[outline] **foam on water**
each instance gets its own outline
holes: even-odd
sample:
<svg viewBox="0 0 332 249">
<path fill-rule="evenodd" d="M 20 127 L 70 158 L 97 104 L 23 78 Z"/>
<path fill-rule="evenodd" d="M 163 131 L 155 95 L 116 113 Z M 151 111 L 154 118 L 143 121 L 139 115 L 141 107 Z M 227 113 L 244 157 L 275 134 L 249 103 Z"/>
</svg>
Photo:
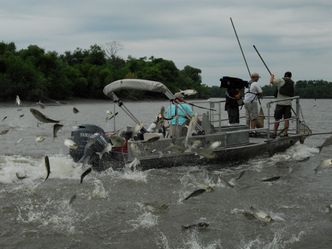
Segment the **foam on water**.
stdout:
<svg viewBox="0 0 332 249">
<path fill-rule="evenodd" d="M 275 154 L 271 159 L 273 161 L 283 161 L 290 160 L 299 161 L 312 156 L 320 152 L 318 148 L 310 147 L 304 144 L 296 143 L 295 145 L 289 148 L 284 152 Z"/>
<path fill-rule="evenodd" d="M 64 231 L 71 233 L 75 233 L 75 223 L 80 220 L 80 216 L 71 206 L 68 202 L 68 200 L 64 200 L 58 201 L 47 199 L 44 203 L 34 201 L 29 198 L 25 200 L 25 204 L 17 207 L 18 211 L 18 215 L 16 220 L 20 223 L 24 223 L 33 224 L 40 226 L 50 227 L 55 230 L 59 230 Z"/>
<path fill-rule="evenodd" d="M 134 230 L 138 229 L 139 228 L 150 228 L 156 226 L 158 223 L 158 216 L 153 214 L 146 206 L 141 203 L 137 203 L 137 204 L 139 207 L 139 212 L 144 212 L 140 214 L 136 220 L 130 220 L 129 222 L 132 226 Z"/>
<path fill-rule="evenodd" d="M 184 249 L 220 249 L 222 248 L 220 239 L 215 241 L 213 241 L 205 245 L 204 244 L 200 239 L 199 240 L 198 233 L 195 231 L 193 231 L 184 243 Z"/>
<path fill-rule="evenodd" d="M 102 182 L 98 179 L 94 179 L 93 185 L 94 183 L 94 188 L 93 190 L 90 198 L 95 198 L 106 199 L 108 196 L 108 191 L 106 191 Z"/>
<path fill-rule="evenodd" d="M 158 244 L 160 248 L 165 249 L 171 249 L 170 245 L 169 247 L 169 242 L 166 236 L 163 232 L 160 232 L 159 240 L 157 241 L 157 245 Z"/>
<path fill-rule="evenodd" d="M 302 230 L 297 235 L 293 234 L 291 236 L 288 240 L 286 237 L 288 236 L 282 236 L 282 232 L 281 231 L 273 233 L 275 234 L 271 241 L 264 241 L 260 238 L 259 237 L 255 239 L 248 242 L 241 242 L 240 249 L 281 249 L 288 248 L 290 244 L 292 244 L 300 241 L 301 239 L 305 234 Z"/>
<path fill-rule="evenodd" d="M 122 179 L 131 180 L 137 182 L 142 182 L 146 183 L 147 181 L 148 171 L 142 171 L 137 169 L 137 166 L 139 166 L 140 162 L 139 160 L 135 158 L 131 163 L 125 164 L 125 167 L 121 170 L 123 171 L 112 171 L 114 170 L 109 171 L 112 176 Z"/>
<path fill-rule="evenodd" d="M 189 171 L 179 179 L 184 188 L 179 190 L 178 192 L 179 196 L 178 203 L 181 203 L 184 198 L 194 191 L 200 188 L 203 188 L 212 187 L 213 189 L 218 188 L 222 188 L 229 187 L 230 184 L 228 180 L 221 175 L 220 171 L 216 171 L 212 174 L 207 171 L 208 170 L 200 169 L 202 170 L 198 171 L 194 175 L 192 171 Z"/>
<path fill-rule="evenodd" d="M 183 241 L 183 245 L 179 246 L 181 247 L 175 247 L 178 249 L 219 249 L 223 248 L 221 245 L 220 239 L 211 242 L 206 244 L 203 243 L 200 239 L 197 232 L 193 230 Z M 159 239 L 156 243 L 160 246 L 158 247 L 164 249 L 169 249 L 174 248 L 169 245 L 169 241 L 165 234 L 161 232 L 160 233 Z"/>
<path fill-rule="evenodd" d="M 273 167 L 274 167 L 276 163 L 292 161 L 301 161 L 311 157 L 319 153 L 319 149 L 305 145 L 305 144 L 296 143 L 294 146 L 292 146 L 285 151 L 283 152 L 274 154 L 271 158 L 261 158 L 249 160 L 248 164 L 244 165 L 247 169 L 252 170 L 257 172 L 261 172 L 264 168 Z"/>
<path fill-rule="evenodd" d="M 26 184 L 45 179 L 46 173 L 44 158 L 34 158 L 26 156 L 20 156 L 16 155 L 14 156 L 0 156 L 0 183 L 8 184 L 13 183 L 17 183 Z M 49 179 L 53 178 L 62 179 L 79 179 L 82 172 L 80 165 L 73 162 L 71 158 L 62 156 L 61 155 L 57 156 L 49 156 L 50 166 L 50 174 Z M 26 178 L 21 180 L 17 178 L 16 174 L 19 174 L 21 176 L 26 176 Z"/>
</svg>

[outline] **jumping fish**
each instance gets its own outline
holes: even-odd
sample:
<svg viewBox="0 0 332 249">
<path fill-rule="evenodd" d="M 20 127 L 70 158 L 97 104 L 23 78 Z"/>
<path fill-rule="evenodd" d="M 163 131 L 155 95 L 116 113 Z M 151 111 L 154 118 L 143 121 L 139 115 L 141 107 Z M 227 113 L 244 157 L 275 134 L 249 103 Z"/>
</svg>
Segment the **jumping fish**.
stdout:
<svg viewBox="0 0 332 249">
<path fill-rule="evenodd" d="M 331 213 L 332 209 L 332 204 L 328 204 L 330 205 L 326 205 L 325 209 L 325 213 Z"/>
<path fill-rule="evenodd" d="M 256 120 L 256 127 L 259 128 L 264 128 L 264 121 L 265 117 L 262 107 L 260 107 L 260 110 L 258 116 Z"/>
<path fill-rule="evenodd" d="M 26 178 L 28 177 L 25 175 L 20 175 L 17 171 L 16 174 L 17 179 L 22 180 Z"/>
<path fill-rule="evenodd" d="M 18 117 L 20 118 L 24 117 L 24 114 L 22 114 Z"/>
<path fill-rule="evenodd" d="M 197 229 L 206 229 L 209 225 L 208 223 L 204 222 L 200 222 L 196 224 L 186 225 L 182 225 L 182 229 L 184 230 Z"/>
<path fill-rule="evenodd" d="M 45 137 L 41 136 L 37 136 L 35 140 L 35 141 L 39 143 L 45 140 Z"/>
<path fill-rule="evenodd" d="M 220 176 L 219 177 L 219 182 L 228 187 L 233 188 L 235 187 L 236 183 L 235 184 L 235 180 L 233 177 L 232 179 L 228 181 L 224 179 Z"/>
<path fill-rule="evenodd" d="M 66 146 L 70 149 L 74 150 L 78 148 L 78 146 L 73 140 L 69 139 L 65 139 L 64 144 Z"/>
<path fill-rule="evenodd" d="M 41 108 L 44 109 L 45 108 L 45 104 L 43 103 L 39 100 L 36 104 Z"/>
<path fill-rule="evenodd" d="M 184 152 L 185 151 L 185 147 L 171 143 L 170 145 L 165 148 L 165 152 L 166 151 L 172 152 L 176 154 L 180 154 Z"/>
<path fill-rule="evenodd" d="M 161 204 L 157 202 L 145 202 L 144 204 L 143 202 L 144 207 L 149 211 L 155 214 L 159 214 L 164 212 L 168 210 L 169 206 L 168 204 L 164 203 Z"/>
<path fill-rule="evenodd" d="M 215 152 L 210 148 L 199 148 L 199 149 L 195 151 L 198 155 L 204 158 L 209 159 L 214 159 L 216 156 Z"/>
<path fill-rule="evenodd" d="M 92 169 L 91 167 L 89 168 L 84 172 L 82 174 L 80 179 L 80 183 L 82 184 L 84 177 L 90 173 L 91 173 Z"/>
<path fill-rule="evenodd" d="M 325 159 L 327 160 L 322 160 L 320 164 L 314 169 L 314 170 L 317 175 L 318 171 L 319 171 L 330 168 L 332 167 L 332 159 Z"/>
<path fill-rule="evenodd" d="M 21 101 L 19 96 L 17 94 L 16 97 L 16 103 L 19 107 L 21 105 Z"/>
<path fill-rule="evenodd" d="M 70 206 L 72 204 L 77 197 L 75 193 L 74 195 L 72 195 L 68 203 Z"/>
<path fill-rule="evenodd" d="M 44 181 L 46 181 L 48 178 L 51 172 L 50 169 L 50 165 L 48 156 L 45 156 L 45 165 L 47 173 L 46 177 Z"/>
<path fill-rule="evenodd" d="M 187 89 L 183 90 L 180 90 L 180 92 L 178 92 L 186 96 L 189 96 L 197 94 L 197 91 L 193 89 Z"/>
<path fill-rule="evenodd" d="M 268 214 L 265 212 L 261 210 L 257 210 L 257 209 L 251 206 L 250 209 L 250 210 L 256 219 L 265 223 L 269 223 L 273 221 L 272 217 Z"/>
<path fill-rule="evenodd" d="M 143 123 L 137 123 L 134 128 L 133 131 L 133 136 L 134 136 L 140 132 L 143 128 L 143 126 L 144 128 Z"/>
<path fill-rule="evenodd" d="M 160 135 L 158 134 L 149 133 L 145 133 L 144 136 L 144 141 L 143 139 L 142 143 L 146 143 L 158 141 L 160 139 Z M 148 135 L 145 135 L 146 134 Z"/>
<path fill-rule="evenodd" d="M 112 115 L 112 112 L 107 112 L 108 115 L 106 117 L 106 121 L 108 121 L 112 119 L 118 115 L 118 112 L 117 112 Z"/>
<path fill-rule="evenodd" d="M 58 123 L 61 121 L 54 120 L 47 117 L 39 111 L 33 108 L 30 108 L 30 112 L 32 113 L 35 118 L 41 122 L 46 123 Z"/>
<path fill-rule="evenodd" d="M 117 135 L 111 135 L 107 137 L 110 139 L 111 143 L 114 147 L 120 147 L 125 146 L 123 145 L 127 142 L 126 141 L 124 138 Z"/>
<path fill-rule="evenodd" d="M 16 143 L 17 144 L 21 143 L 23 140 L 23 138 L 21 138 L 17 140 Z"/>
<path fill-rule="evenodd" d="M 136 143 L 130 143 L 130 146 L 129 147 L 132 154 L 136 157 L 140 156 L 142 152 L 141 151 L 139 147 Z"/>
<path fill-rule="evenodd" d="M 189 137 L 191 137 L 196 127 L 198 119 L 197 114 L 194 114 L 191 118 L 188 126 L 187 133 L 185 139 L 185 147 L 188 148 Z"/>
<path fill-rule="evenodd" d="M 106 152 L 107 153 L 108 153 L 112 151 L 112 146 L 109 142 L 107 145 L 103 150 L 104 151 L 98 152 L 95 153 L 99 156 L 100 160 Z"/>
<path fill-rule="evenodd" d="M 319 151 L 320 153 L 323 148 L 324 147 L 332 145 L 332 136 L 329 137 L 324 141 L 322 145 L 318 146 Z"/>
<path fill-rule="evenodd" d="M 215 149 L 219 147 L 220 145 L 221 147 L 222 142 L 220 141 L 216 141 L 212 143 L 209 147 L 211 149 Z"/>
<path fill-rule="evenodd" d="M 208 188 L 201 188 L 196 190 L 187 196 L 183 201 L 185 200 L 189 200 L 188 199 L 199 195 L 205 192 L 210 192 L 214 190 L 212 187 L 208 186 L 206 187 Z"/>
<path fill-rule="evenodd" d="M 75 114 L 79 112 L 79 110 L 75 107 L 73 107 L 73 113 Z"/>
<path fill-rule="evenodd" d="M 91 157 L 94 153 L 94 149 L 93 151 L 92 147 L 96 142 L 96 137 L 92 136 L 93 137 L 89 137 L 87 142 L 84 148 L 83 156 L 82 156 L 78 162 L 83 163 L 84 166 L 89 161 Z M 110 146 L 105 146 L 107 147 L 103 150 L 108 150 L 108 147 Z M 100 159 L 102 156 L 101 154 L 101 156 L 99 155 Z"/>
<path fill-rule="evenodd" d="M 64 125 L 60 124 L 57 123 L 53 125 L 53 138 L 57 137 L 57 133 L 63 126 Z"/>
<path fill-rule="evenodd" d="M 6 120 L 8 116 L 4 116 L 2 120 L 2 121 Z"/>
<path fill-rule="evenodd" d="M 236 179 L 237 180 L 239 180 L 241 178 L 243 178 L 241 177 L 245 174 L 245 170 L 244 170 L 242 171 L 241 171 L 239 175 Z"/>
<path fill-rule="evenodd" d="M 202 146 L 202 141 L 200 140 L 194 140 L 191 145 L 191 149 L 190 147 L 191 150 L 196 150 Z"/>
<path fill-rule="evenodd" d="M 9 132 L 10 129 L 5 129 L 0 131 L 0 135 L 3 135 Z"/>
<path fill-rule="evenodd" d="M 265 178 L 260 181 L 267 182 L 275 181 L 281 178 L 281 176 L 272 176 L 274 177 Z"/>
</svg>

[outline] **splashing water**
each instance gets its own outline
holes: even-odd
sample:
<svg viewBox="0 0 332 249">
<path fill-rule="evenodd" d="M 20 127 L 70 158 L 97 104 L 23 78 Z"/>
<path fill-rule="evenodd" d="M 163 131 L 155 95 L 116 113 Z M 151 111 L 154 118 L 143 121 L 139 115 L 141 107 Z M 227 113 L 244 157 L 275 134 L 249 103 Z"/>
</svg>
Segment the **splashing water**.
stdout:
<svg viewBox="0 0 332 249">
<path fill-rule="evenodd" d="M 8 184 L 13 183 L 32 184 L 36 181 L 40 181 L 44 179 L 46 175 L 46 172 L 44 162 L 44 158 L 35 158 L 23 156 L 0 156 L 0 183 Z M 67 179 L 80 179 L 81 169 L 78 164 L 74 163 L 69 157 L 59 156 L 49 156 L 51 172 L 50 178 Z M 25 176 L 26 178 L 22 180 L 17 179 L 17 174 L 21 176 Z"/>
<path fill-rule="evenodd" d="M 305 234 L 302 230 L 298 235 L 291 234 L 293 235 L 287 240 L 281 235 L 282 231 L 274 233 L 273 239 L 271 241 L 267 242 L 262 241 L 259 237 L 254 240 L 250 241 L 247 243 L 240 243 L 242 244 L 241 249 L 257 249 L 255 248 L 264 249 L 281 249 L 288 248 L 289 244 L 292 244 L 300 241 L 300 240 L 304 235 Z"/>
<path fill-rule="evenodd" d="M 138 212 L 142 212 L 144 213 L 140 214 L 136 220 L 130 220 L 129 222 L 132 226 L 134 230 L 135 230 L 139 228 L 150 228 L 156 226 L 158 223 L 158 216 L 153 214 L 151 209 L 147 206 L 139 202 L 135 204 L 139 205 L 138 206 Z"/>
<path fill-rule="evenodd" d="M 207 245 L 203 245 L 203 243 L 199 240 L 197 232 L 193 232 L 185 243 L 184 248 L 193 249 L 218 249 L 222 248 L 220 240 L 214 241 Z"/>
<path fill-rule="evenodd" d="M 67 200 L 65 200 L 58 202 L 49 199 L 43 203 L 38 202 L 34 203 L 31 199 L 27 199 L 26 204 L 21 206 L 17 208 L 18 212 L 17 221 L 23 223 L 32 223 L 36 224 L 40 226 L 50 227 L 54 229 L 55 231 L 59 230 L 64 231 L 71 233 L 75 233 L 75 223 L 79 221 L 80 219 L 79 215 L 76 211 L 72 209 Z"/>
<path fill-rule="evenodd" d="M 132 180 L 138 182 L 142 182 L 146 183 L 147 181 L 147 171 L 141 171 L 137 169 L 137 166 L 139 166 L 140 162 L 139 160 L 135 158 L 131 163 L 125 165 L 125 166 L 122 172 L 116 172 L 116 173 L 120 178 L 128 180 Z"/>
<path fill-rule="evenodd" d="M 161 232 L 160 231 L 159 241 L 156 243 L 158 244 L 160 248 L 165 249 L 171 249 L 170 245 L 169 247 L 169 242 L 165 234 Z"/>
<path fill-rule="evenodd" d="M 95 178 L 93 185 L 94 183 L 94 189 L 93 191 L 90 199 L 93 198 L 97 198 L 104 199 L 108 197 L 108 193 L 105 189 L 102 182 L 100 180 L 96 179 Z"/>
<path fill-rule="evenodd" d="M 296 143 L 298 144 L 296 144 L 288 149 L 283 153 L 279 153 L 274 155 L 271 159 L 273 161 L 279 161 L 296 160 L 294 161 L 302 160 L 308 157 L 310 157 L 318 153 L 319 153 L 319 149 L 317 148 L 310 147 L 306 145 Z"/>
</svg>

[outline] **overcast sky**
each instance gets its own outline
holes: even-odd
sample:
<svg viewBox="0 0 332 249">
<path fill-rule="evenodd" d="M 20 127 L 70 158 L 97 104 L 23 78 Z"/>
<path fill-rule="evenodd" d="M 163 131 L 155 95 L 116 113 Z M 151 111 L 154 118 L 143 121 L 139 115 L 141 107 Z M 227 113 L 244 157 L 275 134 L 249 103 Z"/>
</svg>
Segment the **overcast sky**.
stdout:
<svg viewBox="0 0 332 249">
<path fill-rule="evenodd" d="M 253 48 L 255 44 L 271 71 L 282 77 L 286 70 L 292 71 L 294 80 L 307 79 L 322 79 L 332 81 L 332 0 L 254 0 L 250 1 L 224 0 L 116 0 L 12 0 L 8 1 L 0 0 L 0 24 L 1 40 L 5 42 L 14 42 L 19 50 L 34 43 L 48 51 L 74 51 L 77 47 L 86 49 L 95 44 L 103 46 L 112 41 L 117 41 L 123 46 L 118 55 L 126 59 L 129 55 L 137 58 L 154 56 L 172 60 L 180 70 L 187 64 L 201 69 L 203 83 L 210 85 L 218 85 L 220 77 L 228 75 L 248 79 L 248 74 L 231 25 L 230 16 L 233 20 L 251 71 L 261 73 L 261 86 L 268 83 L 268 73 Z"/>
</svg>

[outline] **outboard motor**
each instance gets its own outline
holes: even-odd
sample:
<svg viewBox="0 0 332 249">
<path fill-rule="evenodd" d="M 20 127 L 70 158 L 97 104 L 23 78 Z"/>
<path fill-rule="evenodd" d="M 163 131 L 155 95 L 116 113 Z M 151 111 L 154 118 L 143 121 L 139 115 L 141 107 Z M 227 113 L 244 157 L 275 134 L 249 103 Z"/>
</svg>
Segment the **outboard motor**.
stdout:
<svg viewBox="0 0 332 249">
<path fill-rule="evenodd" d="M 108 146 L 107 137 L 106 139 L 105 135 L 99 133 L 95 133 L 89 138 L 84 150 L 84 156 L 85 158 L 89 157 L 91 159 L 94 154 L 99 152 L 100 153 Z"/>
<path fill-rule="evenodd" d="M 105 147 L 105 142 L 107 143 L 104 130 L 96 125 L 84 124 L 85 125 L 80 125 L 75 128 L 71 133 L 71 138 L 78 146 L 78 148 L 74 150 L 72 149 L 69 150 L 69 153 L 75 162 L 77 162 L 83 157 L 85 148 L 87 143 L 92 136 L 97 133 L 99 134 L 99 138 L 95 137 L 96 143 L 91 145 L 89 149 L 94 150 L 96 150 L 93 152 L 101 152 Z"/>
</svg>

